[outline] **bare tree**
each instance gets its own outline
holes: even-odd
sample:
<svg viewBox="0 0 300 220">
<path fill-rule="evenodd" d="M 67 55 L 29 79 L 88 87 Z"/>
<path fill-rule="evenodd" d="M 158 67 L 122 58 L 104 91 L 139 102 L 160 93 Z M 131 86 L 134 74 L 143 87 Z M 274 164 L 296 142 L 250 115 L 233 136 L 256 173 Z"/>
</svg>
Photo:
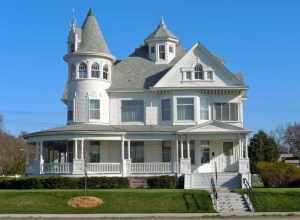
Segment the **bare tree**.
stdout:
<svg viewBox="0 0 300 220">
<path fill-rule="evenodd" d="M 299 155 L 300 155 L 300 123 L 295 123 L 287 126 L 284 133 L 284 142 L 289 146 L 291 150 Z"/>
</svg>

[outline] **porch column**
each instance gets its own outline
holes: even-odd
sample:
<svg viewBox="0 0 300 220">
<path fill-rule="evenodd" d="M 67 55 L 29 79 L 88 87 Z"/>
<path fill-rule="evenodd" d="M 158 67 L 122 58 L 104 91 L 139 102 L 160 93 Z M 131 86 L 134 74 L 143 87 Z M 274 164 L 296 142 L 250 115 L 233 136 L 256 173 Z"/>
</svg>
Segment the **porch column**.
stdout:
<svg viewBox="0 0 300 220">
<path fill-rule="evenodd" d="M 43 174 L 43 167 L 44 163 L 43 152 L 43 141 L 39 142 L 39 155 L 40 169 L 40 174 Z"/>
<path fill-rule="evenodd" d="M 181 135 L 180 139 L 181 143 L 180 141 L 181 153 L 181 159 L 184 159 L 183 148 L 183 139 Z"/>
<path fill-rule="evenodd" d="M 84 160 L 83 149 L 84 139 L 73 139 L 74 154 L 73 157 L 73 169 L 72 173 L 76 175 L 83 175 L 84 173 Z M 81 146 L 81 157 L 79 160 L 78 155 L 78 149 L 79 143 Z M 80 144 L 79 142 L 80 140 Z"/>
<path fill-rule="evenodd" d="M 175 162 L 176 166 L 176 173 L 179 173 L 179 151 L 178 153 L 179 149 L 178 141 L 178 137 L 176 134 L 176 141 L 175 139 L 176 143 L 176 164 Z"/>
<path fill-rule="evenodd" d="M 74 159 L 77 160 L 78 158 L 78 142 L 76 138 L 74 141 Z"/>
<path fill-rule="evenodd" d="M 190 159 L 190 141 L 188 135 L 186 139 L 187 145 L 187 159 Z"/>
<path fill-rule="evenodd" d="M 245 154 L 247 160 L 248 158 L 249 160 L 248 151 L 248 137 L 246 137 L 245 140 L 245 148 L 246 156 Z"/>
<path fill-rule="evenodd" d="M 122 158 L 121 164 L 121 168 L 122 175 L 124 178 L 127 174 L 127 169 L 125 157 L 125 141 L 123 136 L 122 135 L 121 144 L 121 160 Z"/>
<path fill-rule="evenodd" d="M 130 149 L 131 147 L 131 141 L 129 140 L 127 140 L 127 146 L 128 156 L 128 160 L 131 161 Z"/>
</svg>

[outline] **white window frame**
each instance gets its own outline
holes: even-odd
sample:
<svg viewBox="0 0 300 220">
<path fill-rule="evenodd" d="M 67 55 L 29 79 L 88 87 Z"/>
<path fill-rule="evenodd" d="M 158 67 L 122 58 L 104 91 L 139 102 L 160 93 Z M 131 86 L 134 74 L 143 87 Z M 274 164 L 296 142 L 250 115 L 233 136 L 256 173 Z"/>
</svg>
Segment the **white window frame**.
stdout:
<svg viewBox="0 0 300 220">
<path fill-rule="evenodd" d="M 162 98 L 160 103 L 161 107 L 160 109 L 161 111 L 160 117 L 161 115 L 161 121 L 164 122 L 168 122 L 172 121 L 172 105 L 173 107 L 172 103 L 172 99 L 170 98 L 169 98 L 165 97 L 167 98 Z M 165 100 L 169 100 L 170 104 L 169 115 L 170 113 L 170 119 L 168 120 L 164 120 L 163 117 L 163 101 L 167 101 Z"/>
<path fill-rule="evenodd" d="M 166 49 L 167 49 L 165 44 L 159 44 L 158 47 L 158 56 L 159 60 L 167 60 L 167 54 Z M 161 53 L 161 48 L 159 47 L 163 46 L 164 48 L 164 58 L 161 58 L 160 55 L 162 52 Z"/>
<path fill-rule="evenodd" d="M 81 62 L 80 64 L 79 62 L 78 71 L 78 78 L 81 79 L 87 79 L 88 77 L 88 66 L 85 62 Z M 84 64 L 86 68 L 85 73 L 84 75 L 80 75 L 84 73 L 83 70 L 80 69 L 81 64 Z M 81 76 L 85 76 L 86 77 L 81 77 Z"/>
<path fill-rule="evenodd" d="M 120 102 L 121 102 L 120 105 L 121 109 L 120 107 L 120 122 L 123 124 L 144 124 L 146 119 L 146 112 L 145 105 L 145 101 L 146 100 L 137 98 L 135 99 L 130 99 L 126 98 L 128 99 L 121 99 Z M 122 105 L 123 101 L 142 101 L 143 103 L 143 120 L 141 121 L 123 121 L 122 115 L 123 113 L 123 109 Z"/>
<path fill-rule="evenodd" d="M 100 67 L 99 63 L 95 62 L 93 62 L 91 66 L 91 78 L 96 79 L 100 79 L 101 75 L 101 65 Z M 98 75 L 98 77 L 95 77 L 93 76 L 93 72 L 96 72 Z M 94 64 L 95 65 L 97 65 L 98 69 L 93 69 Z"/>
<path fill-rule="evenodd" d="M 101 100 L 98 98 L 97 98 L 92 97 L 88 98 L 88 115 L 89 121 L 97 121 L 101 120 Z M 99 101 L 99 109 L 91 109 L 91 100 L 94 100 Z M 91 111 L 98 111 L 99 115 L 99 118 L 95 119 L 96 118 L 91 118 Z"/>
<path fill-rule="evenodd" d="M 175 118 L 176 122 L 185 123 L 195 122 L 197 117 L 196 116 L 197 109 L 196 108 L 197 103 L 195 97 L 193 96 L 176 96 L 175 99 L 176 101 L 174 106 L 176 110 L 176 114 Z M 180 98 L 189 98 L 193 99 L 193 120 L 182 120 L 178 119 L 178 99 L 182 99 Z M 188 105 L 190 105 L 189 103 Z"/>
<path fill-rule="evenodd" d="M 231 122 L 239 122 L 240 120 L 240 104 L 235 102 L 225 103 L 227 102 L 215 102 L 217 103 L 213 103 L 213 109 L 212 113 L 213 113 L 212 117 L 214 120 L 218 120 L 216 118 L 216 112 L 215 105 L 217 104 L 221 104 L 221 120 L 218 121 Z M 237 108 L 237 120 L 231 120 L 230 113 L 231 115 L 231 104 L 236 104 Z M 228 104 L 229 108 L 228 106 L 229 116 L 228 114 L 229 119 L 227 120 L 223 120 L 223 105 L 226 105 L 224 104 Z"/>
<path fill-rule="evenodd" d="M 199 114 L 200 120 L 210 120 L 210 103 L 208 97 L 200 97 L 200 107 L 199 111 L 200 115 Z M 207 111 L 208 117 L 207 119 L 203 119 L 201 116 L 202 111 Z M 203 103 L 207 104 L 207 107 L 204 108 L 203 105 Z"/>
</svg>

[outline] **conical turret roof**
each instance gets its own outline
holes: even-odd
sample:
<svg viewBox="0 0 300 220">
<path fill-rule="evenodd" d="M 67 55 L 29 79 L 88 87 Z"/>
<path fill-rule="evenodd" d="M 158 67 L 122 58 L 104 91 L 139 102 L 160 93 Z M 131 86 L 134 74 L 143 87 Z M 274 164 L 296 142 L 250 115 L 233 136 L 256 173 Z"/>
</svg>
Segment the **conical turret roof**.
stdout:
<svg viewBox="0 0 300 220">
<path fill-rule="evenodd" d="M 111 55 L 111 53 L 107 45 L 101 30 L 96 18 L 93 13 L 91 9 L 89 9 L 88 13 L 82 26 L 81 31 L 81 41 L 78 52 L 85 52 L 104 53 L 110 55 Z"/>
</svg>

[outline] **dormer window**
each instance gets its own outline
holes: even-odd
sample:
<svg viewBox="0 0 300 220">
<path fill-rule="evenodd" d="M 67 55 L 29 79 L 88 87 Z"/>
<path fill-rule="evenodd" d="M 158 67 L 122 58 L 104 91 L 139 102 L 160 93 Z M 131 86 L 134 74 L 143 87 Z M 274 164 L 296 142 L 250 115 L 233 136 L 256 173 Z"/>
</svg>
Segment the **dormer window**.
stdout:
<svg viewBox="0 0 300 220">
<path fill-rule="evenodd" d="M 191 71 L 187 71 L 186 74 L 186 80 L 192 80 L 192 72 Z"/>
<path fill-rule="evenodd" d="M 165 60 L 166 58 L 165 49 L 165 45 L 159 45 L 159 59 Z"/>
<path fill-rule="evenodd" d="M 203 68 L 201 64 L 197 64 L 194 69 L 194 79 L 199 80 L 203 80 L 204 78 L 204 73 Z"/>
<path fill-rule="evenodd" d="M 79 78 L 82 79 L 87 78 L 88 77 L 87 72 L 87 65 L 84 63 L 80 63 L 79 68 Z"/>
<path fill-rule="evenodd" d="M 207 80 L 213 80 L 213 71 L 207 71 Z"/>
<path fill-rule="evenodd" d="M 103 68 L 103 79 L 108 80 L 108 75 L 109 71 L 108 66 L 106 63 Z"/>
<path fill-rule="evenodd" d="M 174 50 L 173 46 L 169 46 L 169 52 L 172 53 L 174 52 Z"/>
<path fill-rule="evenodd" d="M 92 78 L 100 78 L 100 68 L 98 63 L 93 63 L 91 69 L 91 74 Z"/>
</svg>

